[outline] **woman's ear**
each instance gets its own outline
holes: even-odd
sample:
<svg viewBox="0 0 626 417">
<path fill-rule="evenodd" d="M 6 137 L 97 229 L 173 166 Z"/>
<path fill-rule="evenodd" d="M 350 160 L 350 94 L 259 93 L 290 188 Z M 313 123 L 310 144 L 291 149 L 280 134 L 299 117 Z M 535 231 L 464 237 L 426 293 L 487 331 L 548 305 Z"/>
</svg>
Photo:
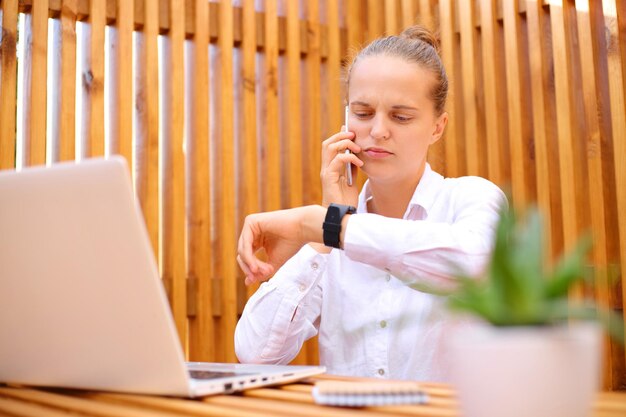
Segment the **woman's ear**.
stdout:
<svg viewBox="0 0 626 417">
<path fill-rule="evenodd" d="M 437 142 L 442 136 L 445 130 L 447 124 L 448 118 L 448 112 L 443 112 L 437 119 L 435 123 L 435 128 L 431 136 L 429 144 L 431 145 Z"/>
</svg>

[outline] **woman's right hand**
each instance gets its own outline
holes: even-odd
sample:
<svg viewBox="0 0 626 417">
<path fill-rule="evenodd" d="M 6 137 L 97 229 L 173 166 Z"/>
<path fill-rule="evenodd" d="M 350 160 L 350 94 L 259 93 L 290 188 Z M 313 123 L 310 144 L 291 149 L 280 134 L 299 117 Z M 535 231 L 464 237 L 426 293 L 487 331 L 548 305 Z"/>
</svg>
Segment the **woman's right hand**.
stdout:
<svg viewBox="0 0 626 417">
<path fill-rule="evenodd" d="M 333 203 L 356 206 L 357 204 L 359 191 L 356 185 L 348 185 L 345 169 L 348 162 L 352 164 L 354 178 L 356 175 L 356 167 L 361 167 L 363 163 L 355 154 L 361 153 L 361 149 L 353 140 L 355 136 L 354 132 L 344 132 L 342 131 L 331 136 L 322 143 L 322 163 L 320 175 L 322 184 L 322 190 L 323 206 L 326 207 L 331 203 Z M 345 153 L 346 149 L 350 149 L 351 153 Z"/>
</svg>

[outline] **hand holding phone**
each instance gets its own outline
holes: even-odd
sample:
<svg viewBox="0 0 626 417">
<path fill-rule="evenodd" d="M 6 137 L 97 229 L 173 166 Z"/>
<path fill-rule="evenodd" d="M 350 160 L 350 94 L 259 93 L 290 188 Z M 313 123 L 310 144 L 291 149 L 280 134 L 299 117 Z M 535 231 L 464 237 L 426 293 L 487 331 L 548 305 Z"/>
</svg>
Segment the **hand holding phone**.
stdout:
<svg viewBox="0 0 626 417">
<path fill-rule="evenodd" d="M 352 171 L 351 163 L 349 162 L 347 163 L 346 164 L 346 173 L 347 183 L 350 187 L 353 184 Z M 349 106 L 346 105 L 344 111 L 344 132 L 348 132 L 349 130 L 348 119 L 349 121 Z M 350 153 L 350 149 L 346 149 L 344 153 L 348 154 Z"/>
</svg>

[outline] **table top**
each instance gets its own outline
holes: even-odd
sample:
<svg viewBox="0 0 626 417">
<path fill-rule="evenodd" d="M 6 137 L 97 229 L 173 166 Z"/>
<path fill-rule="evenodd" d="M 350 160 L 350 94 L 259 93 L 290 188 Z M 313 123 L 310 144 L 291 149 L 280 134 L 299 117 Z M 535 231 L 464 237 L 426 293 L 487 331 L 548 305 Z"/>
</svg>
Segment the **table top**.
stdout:
<svg viewBox="0 0 626 417">
<path fill-rule="evenodd" d="M 360 380 L 353 378 L 339 378 L 332 376 L 321 375 L 291 384 L 249 390 L 236 394 L 211 396 L 193 400 L 189 399 L 70 390 L 37 389 L 13 386 L 0 386 L 0 415 L 30 416 L 47 415 L 52 417 L 74 415 L 99 416 L 160 417 L 187 416 L 191 415 L 206 416 L 230 416 L 255 417 L 271 415 L 276 416 L 293 416 L 312 417 L 335 416 L 379 416 L 384 417 L 399 416 L 446 417 L 459 416 L 458 405 L 454 392 L 450 386 L 432 383 L 423 383 L 423 389 L 430 397 L 429 404 L 378 407 L 346 408 L 323 406 L 314 403 L 311 392 L 316 381 L 325 380 Z M 598 396 L 594 410 L 593 417 L 609 417 L 626 416 L 626 392 L 601 392 Z"/>
</svg>

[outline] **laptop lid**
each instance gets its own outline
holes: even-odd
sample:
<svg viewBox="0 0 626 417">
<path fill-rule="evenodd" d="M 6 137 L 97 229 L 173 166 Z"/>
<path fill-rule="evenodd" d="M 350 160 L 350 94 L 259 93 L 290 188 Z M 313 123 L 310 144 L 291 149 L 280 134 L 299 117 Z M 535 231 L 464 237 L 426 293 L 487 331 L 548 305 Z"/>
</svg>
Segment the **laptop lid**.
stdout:
<svg viewBox="0 0 626 417">
<path fill-rule="evenodd" d="M 78 163 L 63 163 L 49 167 L 29 168 L 19 172 L 0 172 L 0 364 L 0 381 L 30 384 L 173 395 L 189 395 L 189 383 L 183 355 L 142 217 L 135 201 L 125 160 L 119 156 L 106 160 L 89 160 Z"/>
</svg>

